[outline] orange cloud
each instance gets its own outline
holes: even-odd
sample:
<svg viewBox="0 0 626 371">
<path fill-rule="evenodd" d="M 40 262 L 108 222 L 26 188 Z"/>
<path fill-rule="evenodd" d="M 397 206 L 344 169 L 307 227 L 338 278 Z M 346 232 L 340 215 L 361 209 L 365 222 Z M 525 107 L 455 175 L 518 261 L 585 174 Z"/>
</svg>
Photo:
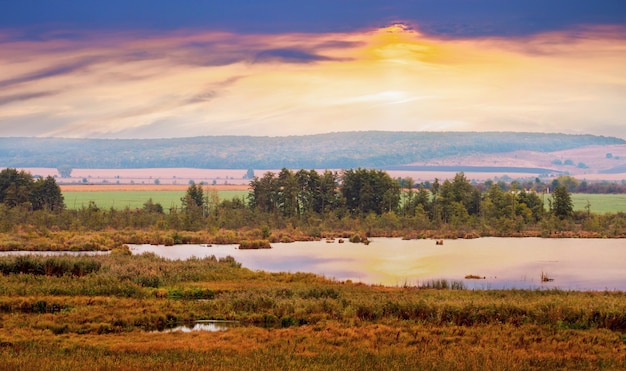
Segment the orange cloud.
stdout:
<svg viewBox="0 0 626 371">
<path fill-rule="evenodd" d="M 103 36 L 90 34 L 73 39 L 54 37 L 41 41 L 11 41 L 6 37 L 0 38 L 0 135 L 151 137 L 233 134 L 260 135 L 285 135 L 354 130 L 500 130 L 584 133 L 624 136 L 622 119 L 626 114 L 623 100 L 626 89 L 626 73 L 622 66 L 626 56 L 623 28 L 594 28 L 522 38 L 440 39 L 428 37 L 402 23 L 380 29 L 349 33 L 315 34 L 244 35 L 220 32 L 180 32 L 158 35 L 122 33 Z"/>
</svg>

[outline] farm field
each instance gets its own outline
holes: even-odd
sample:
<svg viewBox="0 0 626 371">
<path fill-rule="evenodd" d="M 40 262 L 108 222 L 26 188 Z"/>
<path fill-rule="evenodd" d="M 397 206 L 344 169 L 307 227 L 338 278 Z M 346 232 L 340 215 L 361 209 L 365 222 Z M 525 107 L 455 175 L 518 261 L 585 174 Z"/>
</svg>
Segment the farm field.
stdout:
<svg viewBox="0 0 626 371">
<path fill-rule="evenodd" d="M 121 209 L 128 207 L 132 209 L 137 208 L 141 208 L 146 201 L 151 198 L 154 203 L 160 203 L 165 209 L 181 206 L 181 199 L 184 195 L 188 186 L 130 186 L 61 186 L 66 206 L 71 209 L 76 209 L 89 206 L 89 202 L 93 201 L 98 207 L 107 209 L 112 208 Z M 218 196 L 220 200 L 231 199 L 237 197 L 246 199 L 248 192 L 246 186 L 223 186 L 221 187 L 205 187 L 205 192 L 217 192 Z"/>
<path fill-rule="evenodd" d="M 576 193 L 571 195 L 574 206 L 574 210 L 584 210 L 589 200 L 591 212 L 604 214 L 607 213 L 626 212 L 626 194 L 578 194 Z"/>
<path fill-rule="evenodd" d="M 150 197 L 156 203 L 160 203 L 164 208 L 177 207 L 181 205 L 181 200 L 188 186 L 184 185 L 74 185 L 65 185 L 61 187 L 64 197 L 66 206 L 71 209 L 86 207 L 91 200 L 100 208 L 112 208 L 122 209 L 126 207 L 133 208 L 141 208 Z M 591 206 L 591 211 L 597 213 L 605 213 L 626 212 L 626 194 L 581 194 L 575 193 L 571 195 L 575 210 L 585 210 L 588 200 Z M 204 187 L 207 192 L 217 191 L 220 200 L 239 198 L 247 198 L 248 192 L 248 187 L 243 185 L 231 186 Z"/>
</svg>

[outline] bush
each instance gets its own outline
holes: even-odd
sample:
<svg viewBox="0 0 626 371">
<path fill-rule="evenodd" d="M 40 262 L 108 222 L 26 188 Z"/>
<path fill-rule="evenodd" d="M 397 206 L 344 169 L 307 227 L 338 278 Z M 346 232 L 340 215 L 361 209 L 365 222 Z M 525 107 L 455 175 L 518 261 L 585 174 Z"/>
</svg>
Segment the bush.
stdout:
<svg viewBox="0 0 626 371">
<path fill-rule="evenodd" d="M 271 248 L 270 242 L 266 240 L 244 240 L 246 241 L 241 241 L 239 245 L 239 249 L 267 249 Z"/>
</svg>

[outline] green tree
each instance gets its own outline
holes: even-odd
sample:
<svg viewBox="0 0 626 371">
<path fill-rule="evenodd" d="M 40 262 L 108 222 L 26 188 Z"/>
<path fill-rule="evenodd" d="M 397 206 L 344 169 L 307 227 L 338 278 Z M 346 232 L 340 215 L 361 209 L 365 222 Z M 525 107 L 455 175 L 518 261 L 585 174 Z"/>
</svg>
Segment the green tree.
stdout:
<svg viewBox="0 0 626 371">
<path fill-rule="evenodd" d="M 202 186 L 196 184 L 192 181 L 186 192 L 185 196 L 181 200 L 182 204 L 184 208 L 197 207 L 202 209 L 204 206 L 204 198 Z"/>
<path fill-rule="evenodd" d="M 181 198 L 183 210 L 184 212 L 181 219 L 183 228 L 187 230 L 197 230 L 202 228 L 207 213 L 206 210 L 204 196 L 202 186 L 193 182 L 188 188 L 184 197 Z"/>
<path fill-rule="evenodd" d="M 570 194 L 567 189 L 565 185 L 559 185 L 552 191 L 552 212 L 557 218 L 563 219 L 570 218 L 573 214 L 573 202 Z"/>
<path fill-rule="evenodd" d="M 31 194 L 31 203 L 34 210 L 39 210 L 43 209 L 53 211 L 58 211 L 64 209 L 64 199 L 61 191 L 54 178 L 49 176 L 44 179 L 41 178 L 34 182 Z"/>
<path fill-rule="evenodd" d="M 538 196 L 536 192 L 526 192 L 523 188 L 517 196 L 518 204 L 527 206 L 531 213 L 532 220 L 527 220 L 528 222 L 532 221 L 537 222 L 543 217 L 544 211 L 544 204 L 540 197 Z"/>
<path fill-rule="evenodd" d="M 410 176 L 399 181 L 402 187 L 405 191 L 403 193 L 404 199 L 402 203 L 402 208 L 403 216 L 412 216 L 415 214 L 414 189 L 415 185 L 413 180 Z"/>
<path fill-rule="evenodd" d="M 378 170 L 370 170 L 359 168 L 344 171 L 342 178 L 341 192 L 346 201 L 346 206 L 351 213 L 356 214 L 366 214 L 373 212 L 379 215 L 384 212 L 395 211 L 399 205 L 401 189 L 397 181 L 391 178 L 386 172 Z"/>
<path fill-rule="evenodd" d="M 307 170 L 302 169 L 295 173 L 295 178 L 298 185 L 298 192 L 297 196 L 300 215 L 312 211 L 320 212 L 318 206 L 316 209 L 316 205 L 319 204 L 321 197 L 321 179 L 318 173 L 314 170 L 307 171 Z"/>
<path fill-rule="evenodd" d="M 58 172 L 62 178 L 70 178 L 73 170 L 72 166 L 68 165 L 62 165 L 57 168 L 57 170 Z"/>
<path fill-rule="evenodd" d="M 283 168 L 278 175 L 278 199 L 279 207 L 284 216 L 291 217 L 299 213 L 299 205 L 298 198 L 299 192 L 299 185 L 298 180 L 294 175 L 293 171 Z"/>
<path fill-rule="evenodd" d="M 339 176 L 337 172 L 333 172 L 329 170 L 325 170 L 323 174 L 320 176 L 319 183 L 319 198 L 314 199 L 314 210 L 319 213 L 325 213 L 329 211 L 337 209 L 340 205 L 339 184 Z"/>
<path fill-rule="evenodd" d="M 463 172 L 455 174 L 453 181 L 445 180 L 441 186 L 437 196 L 437 207 L 441 213 L 440 216 L 444 222 L 449 222 L 453 220 L 455 225 L 457 226 L 468 221 L 470 215 L 475 215 L 479 214 L 481 196 L 479 191 L 467 180 Z"/>
<path fill-rule="evenodd" d="M 504 191 L 499 184 L 493 184 L 485 196 L 490 202 L 487 216 L 494 219 L 499 219 L 503 218 L 508 219 L 513 219 L 515 215 L 517 201 L 512 193 Z"/>
<path fill-rule="evenodd" d="M 244 173 L 243 179 L 253 179 L 254 177 L 254 170 L 255 169 L 249 168 L 246 173 L 245 175 Z"/>
<path fill-rule="evenodd" d="M 34 180 L 31 174 L 22 170 L 18 172 L 16 169 L 8 168 L 0 172 L 0 202 L 5 204 L 9 207 L 14 207 L 31 202 L 31 195 L 34 185 Z"/>
<path fill-rule="evenodd" d="M 143 204 L 143 210 L 149 213 L 157 213 L 162 214 L 164 211 L 163 206 L 159 203 L 154 203 L 151 197 Z"/>
<path fill-rule="evenodd" d="M 254 177 L 250 184 L 251 189 L 248 196 L 250 208 L 263 212 L 272 212 L 278 208 L 278 200 L 279 184 L 273 172 L 266 172 L 262 178 Z"/>
<path fill-rule="evenodd" d="M 565 175 L 561 175 L 556 179 L 558 183 L 554 185 L 560 185 L 565 186 L 568 192 L 573 192 L 577 188 L 579 184 L 578 180 L 570 176 Z"/>
</svg>

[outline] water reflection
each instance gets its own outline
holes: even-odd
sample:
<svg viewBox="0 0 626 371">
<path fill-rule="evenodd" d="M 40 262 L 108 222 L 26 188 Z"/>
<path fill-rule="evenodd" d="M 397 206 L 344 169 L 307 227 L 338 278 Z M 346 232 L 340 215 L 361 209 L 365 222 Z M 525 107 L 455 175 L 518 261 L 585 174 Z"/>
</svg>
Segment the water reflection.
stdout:
<svg viewBox="0 0 626 371">
<path fill-rule="evenodd" d="M 436 245 L 434 240 L 418 240 L 404 241 L 400 239 L 374 238 L 369 245 L 347 243 L 343 244 L 329 244 L 322 241 L 272 244 L 273 248 L 268 250 L 238 250 L 235 245 L 215 245 L 211 246 L 191 245 L 166 246 L 138 245 L 130 246 L 133 253 L 152 252 L 169 259 L 184 259 L 214 255 L 218 257 L 232 256 L 244 266 L 251 269 L 275 272 L 309 272 L 340 280 L 396 286 L 409 285 L 413 286 L 432 279 L 444 279 L 462 281 L 468 289 L 557 288 L 568 290 L 626 290 L 626 244 L 624 240 L 604 239 L 485 238 L 466 240 L 446 240 L 444 245 Z M 553 281 L 541 282 L 542 273 L 547 274 Z M 468 275 L 477 275 L 486 279 L 464 279 Z"/>
<path fill-rule="evenodd" d="M 199 321 L 192 324 L 187 324 L 163 330 L 164 331 L 156 331 L 159 332 L 164 332 L 168 333 L 175 332 L 186 332 L 205 331 L 214 332 L 225 331 L 232 327 L 236 325 L 236 322 L 228 321 Z"/>
</svg>

